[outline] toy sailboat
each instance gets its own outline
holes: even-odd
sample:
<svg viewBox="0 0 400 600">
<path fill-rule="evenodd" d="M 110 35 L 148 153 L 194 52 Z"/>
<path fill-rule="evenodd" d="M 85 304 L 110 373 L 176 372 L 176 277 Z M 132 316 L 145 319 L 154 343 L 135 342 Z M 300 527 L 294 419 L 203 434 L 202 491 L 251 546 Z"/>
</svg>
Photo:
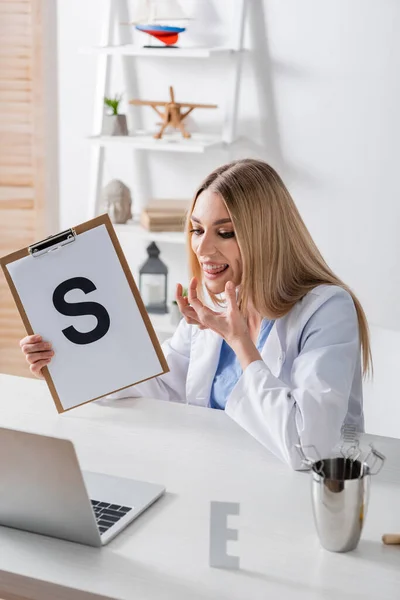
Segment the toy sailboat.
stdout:
<svg viewBox="0 0 400 600">
<path fill-rule="evenodd" d="M 176 0 L 142 0 L 137 2 L 136 7 L 132 22 L 136 29 L 149 35 L 155 38 L 162 43 L 164 47 L 174 47 L 179 38 L 179 34 L 185 31 L 185 27 L 179 27 L 171 25 L 161 25 L 163 21 L 172 22 L 184 20 L 188 19 Z M 147 47 L 159 47 L 161 46 L 148 45 Z"/>
</svg>

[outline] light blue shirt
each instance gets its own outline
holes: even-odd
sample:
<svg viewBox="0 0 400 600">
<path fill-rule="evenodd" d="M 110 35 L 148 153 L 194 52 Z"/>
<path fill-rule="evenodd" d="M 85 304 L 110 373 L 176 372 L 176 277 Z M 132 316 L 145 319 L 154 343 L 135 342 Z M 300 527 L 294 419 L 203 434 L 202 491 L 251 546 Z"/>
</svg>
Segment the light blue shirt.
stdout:
<svg viewBox="0 0 400 600">
<path fill-rule="evenodd" d="M 242 370 L 236 355 L 230 346 L 223 340 L 220 353 L 219 361 L 211 390 L 209 407 L 212 408 L 224 410 L 227 399 L 242 374 Z M 256 346 L 259 352 L 262 350 L 274 323 L 274 320 L 263 319 L 260 330 Z"/>
</svg>

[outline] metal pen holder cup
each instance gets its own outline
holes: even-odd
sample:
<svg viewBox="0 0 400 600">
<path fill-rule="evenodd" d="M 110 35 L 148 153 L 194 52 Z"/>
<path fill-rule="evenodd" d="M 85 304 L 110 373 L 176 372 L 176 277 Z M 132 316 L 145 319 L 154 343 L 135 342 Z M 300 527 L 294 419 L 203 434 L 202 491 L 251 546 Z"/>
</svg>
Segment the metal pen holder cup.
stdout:
<svg viewBox="0 0 400 600">
<path fill-rule="evenodd" d="M 311 490 L 313 514 L 316 528 L 321 544 L 326 550 L 334 552 L 346 552 L 355 549 L 359 542 L 366 516 L 369 499 L 371 475 L 377 474 L 381 469 L 386 458 L 371 446 L 370 452 L 364 459 L 360 458 L 360 451 L 358 458 L 354 458 L 354 447 L 351 451 L 352 457 L 342 456 L 314 461 L 306 458 L 302 447 L 303 461 L 311 468 Z M 373 464 L 367 463 L 372 458 Z"/>
</svg>

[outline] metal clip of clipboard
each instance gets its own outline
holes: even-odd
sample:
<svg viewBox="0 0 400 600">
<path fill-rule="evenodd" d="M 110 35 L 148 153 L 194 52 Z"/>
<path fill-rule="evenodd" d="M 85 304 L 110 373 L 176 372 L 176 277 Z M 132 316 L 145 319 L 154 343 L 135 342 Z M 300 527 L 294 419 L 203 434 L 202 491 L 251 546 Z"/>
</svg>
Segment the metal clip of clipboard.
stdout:
<svg viewBox="0 0 400 600">
<path fill-rule="evenodd" d="M 69 229 L 49 237 L 32 245 L 27 248 L 31 256 L 36 257 L 40 256 L 49 252 L 57 250 L 63 246 L 64 246 L 76 240 L 76 233 L 74 229 L 71 228 Z"/>
</svg>

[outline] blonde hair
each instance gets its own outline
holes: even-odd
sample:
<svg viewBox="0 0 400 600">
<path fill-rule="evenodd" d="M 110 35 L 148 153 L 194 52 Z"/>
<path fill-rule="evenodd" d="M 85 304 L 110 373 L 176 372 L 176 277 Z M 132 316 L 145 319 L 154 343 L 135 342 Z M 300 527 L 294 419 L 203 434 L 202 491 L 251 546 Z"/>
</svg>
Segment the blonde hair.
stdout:
<svg viewBox="0 0 400 600">
<path fill-rule="evenodd" d="M 190 219 L 199 195 L 207 189 L 220 195 L 224 202 L 232 220 L 242 260 L 243 272 L 237 301 L 241 311 L 246 316 L 249 300 L 263 317 L 276 319 L 284 316 L 311 290 L 320 284 L 328 284 L 342 287 L 352 296 L 357 315 L 362 356 L 363 374 L 372 373 L 372 361 L 367 320 L 361 304 L 351 290 L 333 273 L 324 260 L 305 225 L 285 185 L 274 169 L 265 162 L 252 159 L 243 159 L 222 166 L 214 170 L 202 183 L 195 194 L 188 213 L 187 232 L 190 271 L 202 282 L 203 276 L 197 257 L 191 248 Z M 218 297 L 210 293 L 211 300 L 216 304 L 220 304 Z"/>
</svg>

